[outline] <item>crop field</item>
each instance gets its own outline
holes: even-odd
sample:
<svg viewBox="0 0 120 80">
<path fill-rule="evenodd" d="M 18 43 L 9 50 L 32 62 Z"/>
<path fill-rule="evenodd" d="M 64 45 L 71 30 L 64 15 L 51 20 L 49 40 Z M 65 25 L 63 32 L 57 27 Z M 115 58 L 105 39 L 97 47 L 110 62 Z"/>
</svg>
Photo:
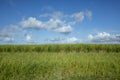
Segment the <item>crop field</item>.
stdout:
<svg viewBox="0 0 120 80">
<path fill-rule="evenodd" d="M 118 44 L 60 44 L 62 45 L 54 44 L 50 44 L 48 45 L 0 45 L 0 80 L 120 80 L 120 45 Z"/>
</svg>

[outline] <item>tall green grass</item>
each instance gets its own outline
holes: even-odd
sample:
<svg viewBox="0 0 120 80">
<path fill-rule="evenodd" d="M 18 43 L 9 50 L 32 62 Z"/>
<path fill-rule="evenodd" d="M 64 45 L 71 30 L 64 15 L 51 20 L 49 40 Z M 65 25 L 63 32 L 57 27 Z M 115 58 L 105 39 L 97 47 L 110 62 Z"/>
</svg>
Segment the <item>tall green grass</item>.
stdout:
<svg viewBox="0 0 120 80">
<path fill-rule="evenodd" d="M 84 53 L 79 54 L 77 53 L 71 53 L 67 54 L 61 53 L 55 54 L 57 53 L 41 53 L 41 54 L 33 52 L 29 53 L 9 53 L 5 52 L 0 54 L 0 80 L 120 80 L 120 54 L 116 53 L 108 53 L 110 54 L 105 53 L 101 54 L 95 53 L 84 54 Z"/>
<path fill-rule="evenodd" d="M 0 80 L 120 80 L 120 45 L 118 44 L 49 44 L 45 45 L 0 45 Z M 65 53 L 69 53 L 70 54 L 65 54 Z M 88 53 L 89 54 L 84 54 L 84 53 Z"/>
<path fill-rule="evenodd" d="M 115 52 L 117 53 L 120 52 L 120 44 L 50 44 L 46 45 L 0 45 L 0 52 L 55 52 L 59 53 L 64 52 L 68 53 L 69 52 L 85 52 L 83 53 L 94 52 L 100 53 L 102 52 L 106 53 Z"/>
</svg>

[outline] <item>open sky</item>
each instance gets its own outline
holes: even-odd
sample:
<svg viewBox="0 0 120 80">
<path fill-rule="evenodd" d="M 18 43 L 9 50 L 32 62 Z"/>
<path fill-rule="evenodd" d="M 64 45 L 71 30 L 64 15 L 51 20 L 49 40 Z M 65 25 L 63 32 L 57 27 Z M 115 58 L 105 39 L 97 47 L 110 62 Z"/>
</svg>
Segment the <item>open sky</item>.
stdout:
<svg viewBox="0 0 120 80">
<path fill-rule="evenodd" d="M 63 43 L 110 43 L 114 43 L 119 44 L 120 42 L 120 0 L 0 0 L 0 44 L 34 44 Z"/>
</svg>

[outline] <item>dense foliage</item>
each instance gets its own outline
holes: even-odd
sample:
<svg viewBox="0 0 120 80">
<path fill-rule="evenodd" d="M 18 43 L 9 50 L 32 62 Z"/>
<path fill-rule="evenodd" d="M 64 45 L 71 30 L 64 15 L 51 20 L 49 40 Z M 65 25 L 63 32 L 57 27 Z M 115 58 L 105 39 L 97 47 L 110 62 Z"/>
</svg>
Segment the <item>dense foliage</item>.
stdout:
<svg viewBox="0 0 120 80">
<path fill-rule="evenodd" d="M 0 52 L 58 52 L 56 53 L 63 52 L 67 52 L 65 53 L 72 52 L 85 52 L 83 53 L 92 52 L 98 52 L 96 53 L 103 52 L 107 53 L 106 52 L 108 53 L 111 52 L 116 52 L 116 53 L 120 52 L 120 44 L 49 44 L 45 45 L 0 45 Z"/>
</svg>

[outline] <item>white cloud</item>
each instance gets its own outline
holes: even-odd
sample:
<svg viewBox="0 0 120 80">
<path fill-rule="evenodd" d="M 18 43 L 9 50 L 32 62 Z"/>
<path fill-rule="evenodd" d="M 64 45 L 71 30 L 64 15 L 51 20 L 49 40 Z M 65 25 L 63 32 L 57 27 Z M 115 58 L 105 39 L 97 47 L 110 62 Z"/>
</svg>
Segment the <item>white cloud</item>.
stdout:
<svg viewBox="0 0 120 80">
<path fill-rule="evenodd" d="M 75 43 L 79 41 L 79 39 L 75 37 L 70 37 L 72 38 L 67 38 L 67 42 L 70 43 Z"/>
<path fill-rule="evenodd" d="M 88 12 L 83 11 L 75 13 L 68 15 L 64 14 L 60 11 L 53 11 L 55 12 L 42 14 L 41 13 L 40 17 L 43 17 L 48 20 L 44 21 L 38 20 L 34 17 L 30 17 L 26 20 L 22 20 L 21 23 L 22 27 L 25 28 L 41 29 L 43 29 L 48 30 L 60 33 L 67 34 L 71 32 L 72 32 L 72 26 L 76 25 L 78 23 L 82 22 L 84 20 L 85 16 L 90 17 L 92 17 L 92 12 L 90 11 L 86 11 Z"/>
<path fill-rule="evenodd" d="M 3 38 L 3 41 L 6 42 L 13 42 L 14 40 L 15 39 L 10 37 L 7 37 Z"/>
<path fill-rule="evenodd" d="M 26 28 L 31 28 L 36 29 L 36 28 L 40 29 L 40 28 L 48 30 L 57 32 L 61 33 L 66 34 L 70 33 L 72 30 L 71 25 L 68 25 L 66 22 L 59 19 L 56 19 L 52 18 L 45 22 L 44 22 L 37 20 L 36 19 L 36 18 L 31 17 L 29 18 L 27 19 L 29 20 L 23 20 L 21 23 L 22 26 Z"/>
<path fill-rule="evenodd" d="M 105 32 L 100 32 L 102 33 L 98 33 L 97 36 L 97 37 L 102 38 L 110 37 L 110 34 Z"/>
<path fill-rule="evenodd" d="M 16 30 L 17 32 L 19 28 L 17 27 L 19 26 L 14 25 L 9 25 L 0 30 L 0 37 L 10 37 L 16 34 L 17 33 Z"/>
<path fill-rule="evenodd" d="M 117 43 L 115 42 L 119 43 L 120 41 L 120 35 L 119 34 L 115 35 L 110 34 L 106 32 L 100 32 L 102 33 L 98 33 L 95 35 L 90 34 L 88 37 L 88 39 L 92 42 L 93 42 L 97 43 L 95 42 L 100 43 L 102 42 L 103 43 Z"/>
<path fill-rule="evenodd" d="M 10 34 L 5 31 L 0 31 L 0 37 L 8 37 L 12 35 Z"/>
<path fill-rule="evenodd" d="M 40 15 L 39 17 L 49 17 L 55 19 L 60 19 L 68 17 L 65 13 L 64 15 L 61 11 L 55 11 L 52 13 L 45 13 Z"/>
<path fill-rule="evenodd" d="M 33 39 L 31 35 L 26 35 L 25 38 L 26 42 L 31 42 L 29 43 L 33 42 Z"/>
<path fill-rule="evenodd" d="M 51 18 L 50 20 L 44 23 L 46 29 L 53 30 L 57 28 L 62 26 L 63 24 L 63 22 L 59 19 L 55 19 Z"/>
<path fill-rule="evenodd" d="M 77 12 L 79 13 L 75 13 L 70 16 L 76 20 L 76 22 L 82 22 L 84 19 L 84 15 L 85 17 L 84 12 Z"/>
<path fill-rule="evenodd" d="M 92 11 L 87 10 L 86 13 L 86 17 L 89 19 L 93 18 L 92 17 Z"/>
<path fill-rule="evenodd" d="M 57 11 L 52 13 L 54 14 L 50 16 L 53 18 L 58 19 L 64 18 L 66 15 L 59 11 Z"/>
<path fill-rule="evenodd" d="M 92 40 L 94 37 L 92 34 L 89 34 L 88 37 L 88 39 Z"/>
<path fill-rule="evenodd" d="M 91 38 L 91 40 L 96 38 L 97 39 L 106 39 L 112 36 L 110 34 L 105 32 L 100 32 L 102 33 L 98 33 L 95 35 L 90 34 L 88 37 L 90 40 Z"/>
<path fill-rule="evenodd" d="M 41 28 L 43 28 L 43 26 L 42 22 L 33 17 L 30 17 L 26 20 L 21 21 L 21 23 L 19 24 L 21 24 L 23 28 L 36 28 L 34 29 L 38 28 L 36 29 Z"/>
<path fill-rule="evenodd" d="M 72 32 L 72 28 L 70 24 L 69 26 L 65 21 L 61 21 L 60 19 L 55 19 L 51 18 L 48 22 L 45 23 L 46 29 L 57 32 L 65 34 L 67 34 L 71 32 Z"/>
<path fill-rule="evenodd" d="M 92 17 L 92 11 L 88 10 L 86 11 L 82 11 L 71 14 L 67 15 L 69 14 L 64 14 L 63 12 L 59 11 L 54 11 L 53 13 L 49 13 L 41 14 L 40 17 L 44 17 L 56 19 L 62 19 L 68 22 L 69 23 L 73 23 L 71 24 L 75 23 L 74 24 L 82 22 L 85 18 L 85 17 L 91 19 Z"/>
<path fill-rule="evenodd" d="M 14 31 L 18 31 L 19 30 L 19 26 L 11 24 L 6 27 L 9 28 L 9 30 Z"/>
<path fill-rule="evenodd" d="M 0 42 L 5 42 L 9 43 L 14 42 L 14 38 L 10 37 L 0 37 Z"/>
<path fill-rule="evenodd" d="M 0 30 L 0 42 L 14 42 L 14 38 L 13 38 L 16 34 L 17 36 L 17 33 L 19 29 L 19 27 L 15 25 L 11 25 L 13 24 L 9 25 Z"/>
<path fill-rule="evenodd" d="M 72 29 L 70 25 L 66 25 L 68 26 L 63 26 L 59 28 L 53 30 L 60 33 L 67 34 L 73 31 L 72 30 Z"/>
</svg>

